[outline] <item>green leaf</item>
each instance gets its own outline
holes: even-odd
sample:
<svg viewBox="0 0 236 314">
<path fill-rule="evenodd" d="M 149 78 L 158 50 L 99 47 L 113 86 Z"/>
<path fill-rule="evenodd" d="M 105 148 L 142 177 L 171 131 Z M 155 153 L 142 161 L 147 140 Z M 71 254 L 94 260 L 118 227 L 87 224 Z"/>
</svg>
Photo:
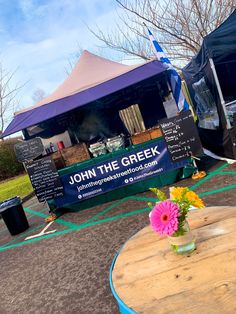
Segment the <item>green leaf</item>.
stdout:
<svg viewBox="0 0 236 314">
<path fill-rule="evenodd" d="M 160 190 L 156 188 L 149 188 L 149 190 L 153 192 L 157 197 L 159 201 L 162 201 L 167 199 L 166 195 Z"/>
</svg>

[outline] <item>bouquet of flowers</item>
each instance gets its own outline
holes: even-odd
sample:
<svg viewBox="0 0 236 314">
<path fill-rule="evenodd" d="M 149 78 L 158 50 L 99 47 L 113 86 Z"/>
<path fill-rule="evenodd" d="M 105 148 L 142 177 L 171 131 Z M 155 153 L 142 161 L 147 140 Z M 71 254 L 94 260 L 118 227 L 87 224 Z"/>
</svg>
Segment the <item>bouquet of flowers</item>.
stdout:
<svg viewBox="0 0 236 314">
<path fill-rule="evenodd" d="M 191 207 L 192 206 L 196 208 L 202 208 L 205 206 L 203 202 L 196 193 L 190 190 L 186 187 L 170 187 L 169 200 L 163 192 L 156 188 L 149 188 L 157 197 L 157 202 L 154 207 L 150 202 L 148 205 L 153 208 L 151 212 L 149 216 L 151 225 L 154 231 L 162 235 L 166 235 L 170 237 L 177 237 L 182 236 L 190 230 L 186 226 L 186 221 L 187 215 Z"/>
</svg>

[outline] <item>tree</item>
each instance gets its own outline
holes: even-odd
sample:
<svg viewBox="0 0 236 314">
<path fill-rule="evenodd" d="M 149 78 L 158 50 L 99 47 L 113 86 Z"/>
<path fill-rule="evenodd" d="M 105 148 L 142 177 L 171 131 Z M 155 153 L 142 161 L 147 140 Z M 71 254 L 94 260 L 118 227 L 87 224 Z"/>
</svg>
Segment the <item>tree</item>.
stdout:
<svg viewBox="0 0 236 314">
<path fill-rule="evenodd" d="M 83 48 L 78 44 L 77 43 L 78 48 L 77 46 L 77 50 L 73 55 L 72 54 L 68 60 L 68 63 L 65 69 L 65 72 L 67 76 L 69 76 L 74 68 L 80 57 L 83 52 Z"/>
<path fill-rule="evenodd" d="M 92 33 L 108 47 L 127 54 L 140 57 L 144 59 L 150 59 L 153 53 L 147 34 L 147 30 L 143 23 L 147 25 L 154 34 L 155 37 L 166 52 L 169 58 L 181 62 L 181 64 L 188 62 L 198 51 L 201 45 L 204 36 L 211 32 L 225 20 L 236 7 L 235 0 L 116 0 L 119 7 L 118 20 L 115 27 L 110 33 L 106 33 L 97 26 L 96 29 L 89 28 Z"/>
<path fill-rule="evenodd" d="M 41 101 L 42 100 L 46 97 L 46 93 L 43 89 L 39 88 L 37 88 L 34 92 L 32 96 L 32 100 L 36 103 Z"/>
<path fill-rule="evenodd" d="M 24 84 L 22 85 L 17 84 L 19 83 L 14 83 L 14 76 L 16 72 L 16 71 L 11 72 L 7 70 L 3 67 L 2 63 L 0 61 L 0 134 L 1 134 L 3 130 L 5 125 L 11 118 L 15 110 L 18 105 L 18 101 L 16 97 L 18 92 L 22 88 Z"/>
</svg>

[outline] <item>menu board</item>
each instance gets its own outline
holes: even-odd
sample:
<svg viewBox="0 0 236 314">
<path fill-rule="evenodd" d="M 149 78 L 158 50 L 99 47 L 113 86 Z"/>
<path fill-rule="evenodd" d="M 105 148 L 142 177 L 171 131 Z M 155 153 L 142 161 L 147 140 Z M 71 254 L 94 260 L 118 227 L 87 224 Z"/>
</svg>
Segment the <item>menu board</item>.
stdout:
<svg viewBox="0 0 236 314">
<path fill-rule="evenodd" d="M 192 114 L 190 110 L 181 113 L 177 116 L 171 118 L 167 118 L 160 121 L 160 126 L 165 140 L 167 145 L 167 148 L 170 154 L 171 158 L 173 162 L 177 162 L 185 159 L 192 156 L 197 156 L 203 153 L 201 142 L 198 133 L 197 128 L 194 122 Z"/>
<path fill-rule="evenodd" d="M 44 147 L 40 138 L 34 138 L 34 139 L 18 142 L 20 143 L 15 144 L 14 148 L 16 156 L 18 161 L 23 162 L 28 161 L 40 156 L 43 152 L 44 151 Z"/>
<path fill-rule="evenodd" d="M 25 163 L 26 169 L 28 173 L 33 187 L 39 202 L 42 202 L 56 197 L 63 196 L 63 187 L 61 183 L 60 178 L 58 173 L 54 162 L 50 156 L 30 162 Z"/>
</svg>

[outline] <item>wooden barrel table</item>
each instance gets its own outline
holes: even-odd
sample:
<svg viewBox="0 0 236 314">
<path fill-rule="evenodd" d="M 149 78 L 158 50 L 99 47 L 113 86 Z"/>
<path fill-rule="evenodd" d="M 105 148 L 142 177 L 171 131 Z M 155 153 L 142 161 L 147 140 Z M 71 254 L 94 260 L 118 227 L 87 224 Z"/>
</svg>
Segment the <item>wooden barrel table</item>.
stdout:
<svg viewBox="0 0 236 314">
<path fill-rule="evenodd" d="M 178 255 L 172 251 L 166 238 L 161 238 L 148 226 L 143 229 L 128 240 L 114 260 L 110 272 L 110 286 L 119 306 L 121 313 L 145 313 L 149 314 L 156 313 L 198 313 L 206 314 L 225 313 L 236 313 L 236 207 L 224 206 L 226 207 L 210 207 L 200 210 L 191 211 L 188 216 L 189 224 L 196 239 L 197 250 L 185 255 Z"/>
</svg>

